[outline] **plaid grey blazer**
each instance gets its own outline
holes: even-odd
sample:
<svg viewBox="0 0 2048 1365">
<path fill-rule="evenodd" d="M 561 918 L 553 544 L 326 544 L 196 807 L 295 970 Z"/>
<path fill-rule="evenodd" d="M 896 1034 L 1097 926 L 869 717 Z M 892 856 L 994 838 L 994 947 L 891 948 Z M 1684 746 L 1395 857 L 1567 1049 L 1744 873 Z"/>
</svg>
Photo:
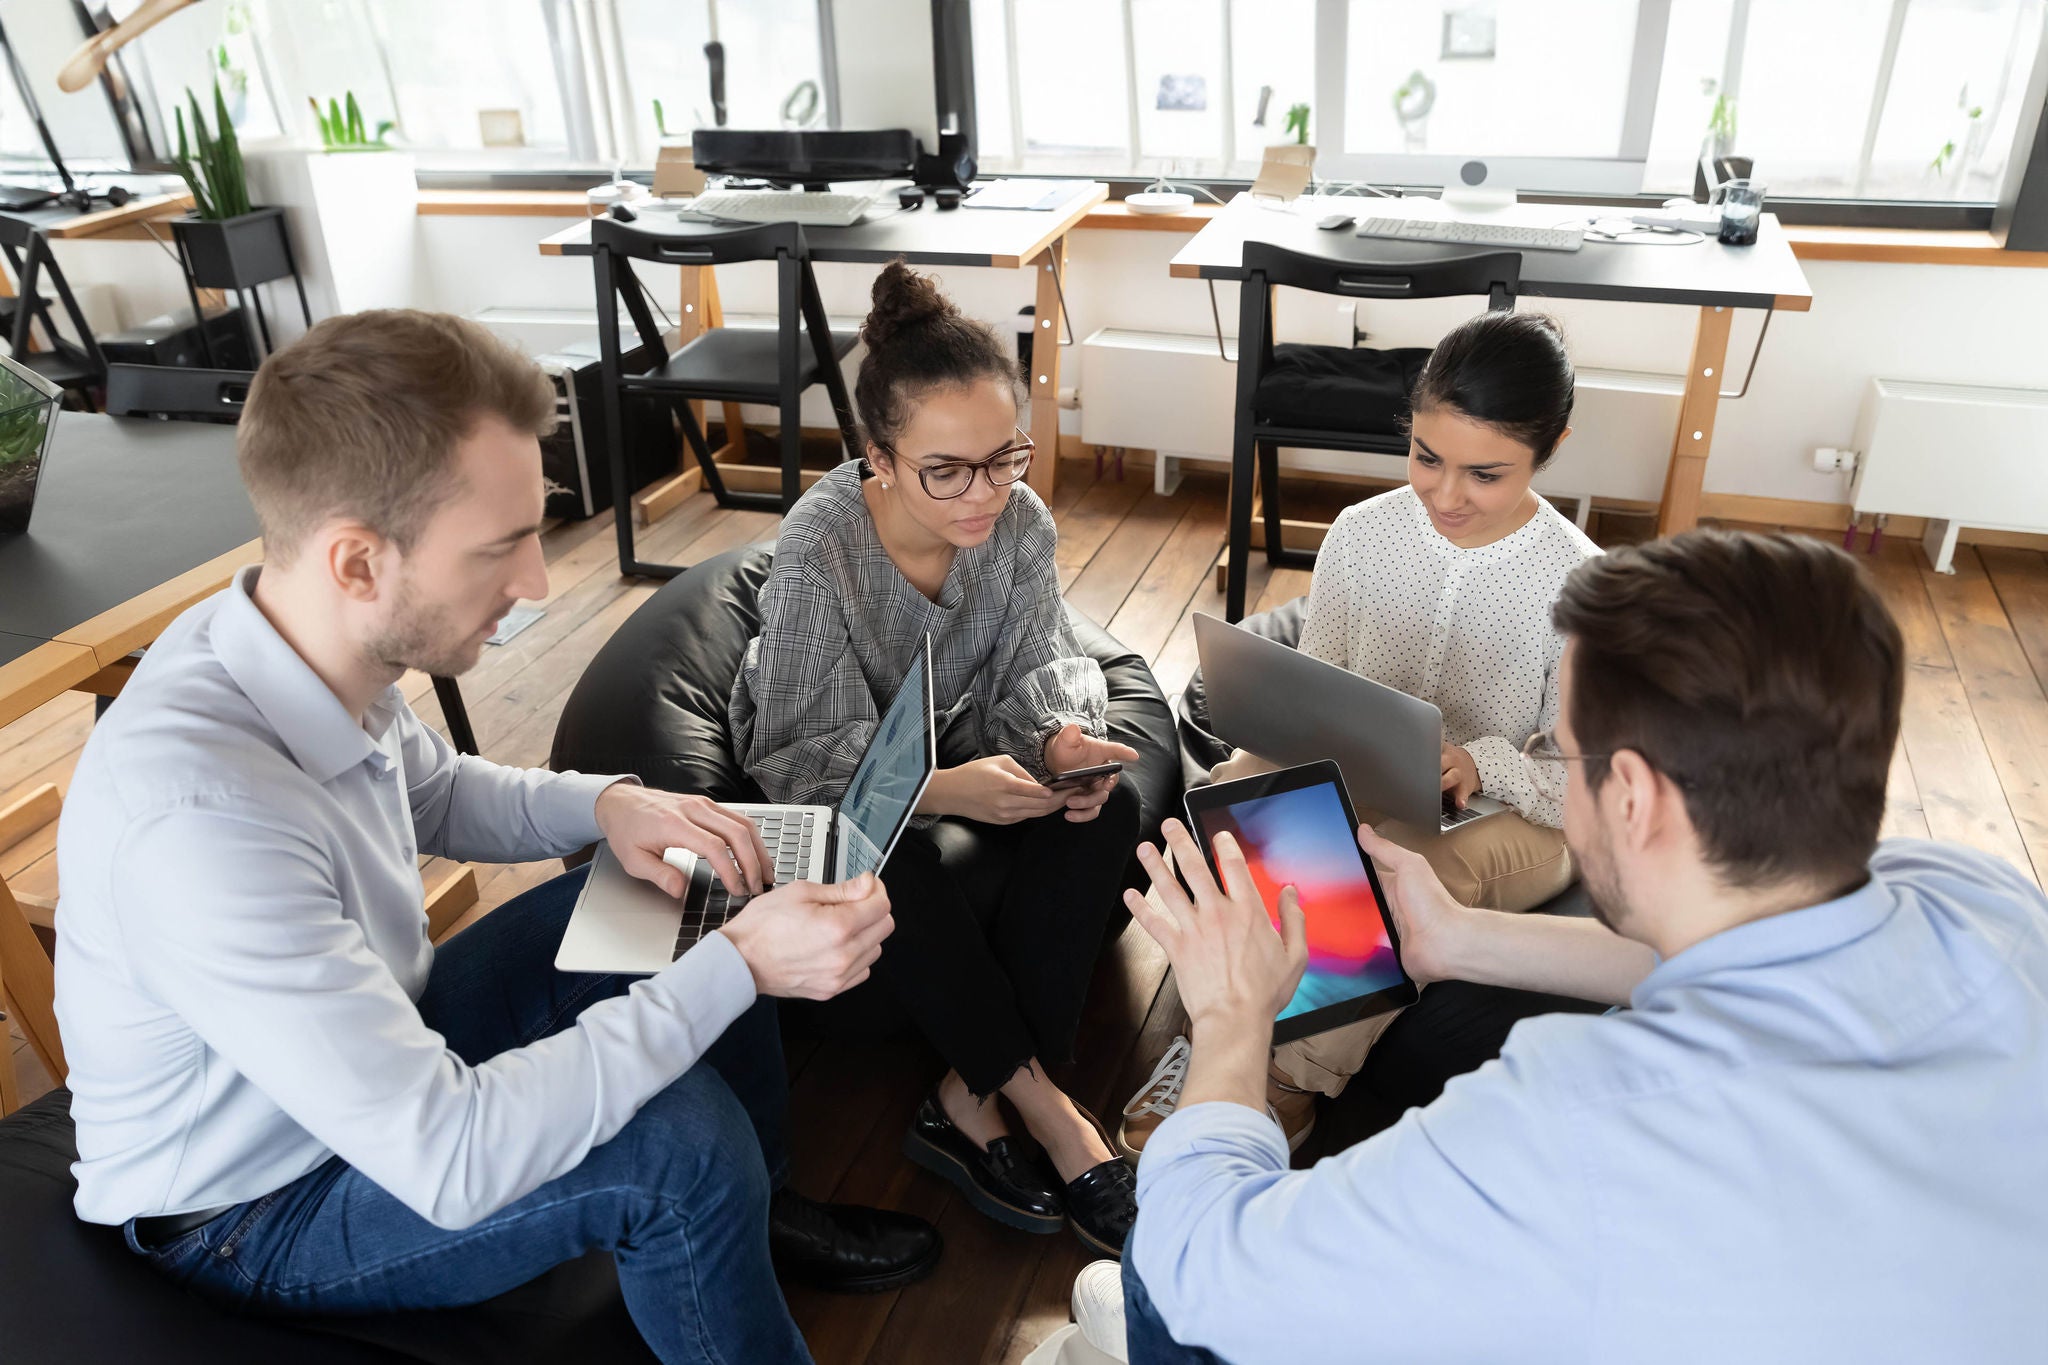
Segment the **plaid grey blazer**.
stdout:
<svg viewBox="0 0 2048 1365">
<path fill-rule="evenodd" d="M 1065 616 L 1055 559 L 1057 532 L 1050 512 L 1026 484 L 1016 484 L 987 541 L 958 553 L 935 603 L 901 576 L 878 538 L 861 487 L 857 460 L 836 467 L 802 496 L 782 523 L 773 568 L 761 598 L 762 633 L 749 645 L 730 700 L 729 716 L 738 758 L 771 801 L 795 804 L 836 803 L 926 632 L 933 638 L 934 699 L 941 730 L 957 717 L 972 720 L 981 757 L 1009 754 L 1041 781 L 1049 776 L 1042 757 L 1045 740 L 1070 721 L 1098 738 L 1106 734 L 1107 685 L 1097 663 L 1081 653 Z"/>
</svg>

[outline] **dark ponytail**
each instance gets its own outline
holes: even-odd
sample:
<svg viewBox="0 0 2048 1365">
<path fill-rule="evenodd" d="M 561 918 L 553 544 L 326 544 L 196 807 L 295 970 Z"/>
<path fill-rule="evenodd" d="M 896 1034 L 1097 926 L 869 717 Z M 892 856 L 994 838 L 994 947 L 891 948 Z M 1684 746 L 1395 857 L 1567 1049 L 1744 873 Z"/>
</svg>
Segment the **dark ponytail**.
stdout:
<svg viewBox="0 0 2048 1365">
<path fill-rule="evenodd" d="M 929 390 L 965 386 L 988 377 L 1016 385 L 1018 366 L 990 326 L 963 315 L 932 279 L 913 271 L 900 258 L 887 264 L 874 281 L 871 310 L 859 334 L 868 349 L 859 369 L 854 393 L 858 414 L 868 440 L 893 451 L 918 399 Z"/>
<path fill-rule="evenodd" d="M 1566 430 L 1574 403 L 1575 376 L 1558 321 L 1543 314 L 1498 311 L 1480 314 L 1453 330 L 1436 345 L 1417 382 L 1409 405 L 1414 412 L 1443 408 L 1492 428 L 1534 451 L 1536 469 L 1546 465 Z"/>
</svg>

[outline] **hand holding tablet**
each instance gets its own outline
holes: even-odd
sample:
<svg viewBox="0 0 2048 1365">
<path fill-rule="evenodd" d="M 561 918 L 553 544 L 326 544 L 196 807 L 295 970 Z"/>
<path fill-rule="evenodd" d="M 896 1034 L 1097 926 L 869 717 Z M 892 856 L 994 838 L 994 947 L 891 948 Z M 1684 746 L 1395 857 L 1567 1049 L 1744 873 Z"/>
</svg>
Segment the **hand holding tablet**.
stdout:
<svg viewBox="0 0 2048 1365">
<path fill-rule="evenodd" d="M 1375 869 L 1356 841 L 1357 822 L 1337 764 L 1325 761 L 1196 789 L 1185 797 L 1190 823 L 1213 869 L 1221 863 L 1219 840 L 1234 844 L 1269 916 L 1280 904 L 1282 887 L 1295 887 L 1306 930 L 1307 970 L 1277 1016 L 1273 1041 L 1285 1042 L 1404 1006 L 1417 998 L 1417 986 L 1401 965 L 1398 934 Z"/>
</svg>

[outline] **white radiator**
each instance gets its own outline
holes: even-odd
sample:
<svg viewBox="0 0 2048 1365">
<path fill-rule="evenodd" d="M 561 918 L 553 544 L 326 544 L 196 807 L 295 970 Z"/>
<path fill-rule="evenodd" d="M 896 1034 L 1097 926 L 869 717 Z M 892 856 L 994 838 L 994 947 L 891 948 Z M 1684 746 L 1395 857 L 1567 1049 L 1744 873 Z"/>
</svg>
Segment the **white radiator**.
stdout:
<svg viewBox="0 0 2048 1365">
<path fill-rule="evenodd" d="M 1937 570 L 1950 574 L 1957 535 L 1962 527 L 2048 533 L 2048 391 L 1875 379 L 1867 392 L 1856 431 L 1857 465 L 1850 498 L 1855 512 L 1922 516 L 1929 519 L 1924 545 Z"/>
<path fill-rule="evenodd" d="M 1080 399 L 1082 440 L 1088 444 L 1152 449 L 1160 453 L 1158 473 L 1163 486 L 1170 481 L 1173 460 L 1228 462 L 1232 441 L 1237 365 L 1220 357 L 1215 337 L 1105 328 L 1084 339 Z M 1594 496 L 1649 502 L 1659 501 L 1684 385 L 1679 375 L 1591 369 L 1580 369 L 1572 435 L 1535 485 L 1549 496 L 1579 499 Z M 1400 456 L 1283 449 L 1282 467 L 1304 471 L 1361 474 L 1397 481 L 1405 478 L 1405 460 Z"/>
</svg>

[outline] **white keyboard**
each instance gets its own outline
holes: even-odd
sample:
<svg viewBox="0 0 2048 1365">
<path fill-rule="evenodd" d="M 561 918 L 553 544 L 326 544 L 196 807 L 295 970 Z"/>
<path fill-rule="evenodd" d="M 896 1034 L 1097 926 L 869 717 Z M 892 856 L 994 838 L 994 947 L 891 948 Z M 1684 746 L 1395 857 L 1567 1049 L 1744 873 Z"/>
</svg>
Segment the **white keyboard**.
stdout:
<svg viewBox="0 0 2048 1365">
<path fill-rule="evenodd" d="M 1498 223 L 1479 223 L 1467 221 L 1383 217 L 1364 220 L 1355 232 L 1358 236 L 1399 240 L 1490 247 L 1575 251 L 1581 247 L 1585 233 L 1581 227 L 1550 228 Z"/>
<path fill-rule="evenodd" d="M 793 222 L 805 226 L 852 226 L 877 200 L 874 194 L 831 192 L 758 190 L 752 191 L 725 190 L 699 194 L 681 209 L 686 214 L 757 223 Z"/>
</svg>

